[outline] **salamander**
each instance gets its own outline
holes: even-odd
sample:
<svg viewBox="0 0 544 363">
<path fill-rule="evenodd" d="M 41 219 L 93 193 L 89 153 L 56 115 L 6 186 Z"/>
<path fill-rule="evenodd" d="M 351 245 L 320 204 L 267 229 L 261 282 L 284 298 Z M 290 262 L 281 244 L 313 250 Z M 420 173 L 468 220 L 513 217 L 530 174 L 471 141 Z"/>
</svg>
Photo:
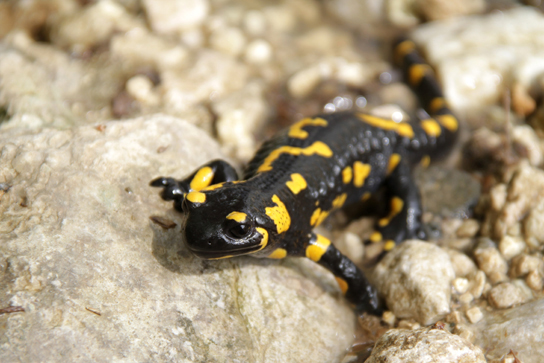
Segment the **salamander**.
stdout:
<svg viewBox="0 0 544 363">
<path fill-rule="evenodd" d="M 414 42 L 403 39 L 396 44 L 394 56 L 401 65 L 406 81 L 416 94 L 428 117 L 412 122 L 398 122 L 359 112 L 339 112 L 304 118 L 264 143 L 246 168 L 243 177 L 239 178 L 234 168 L 223 160 L 213 160 L 181 180 L 161 176 L 151 182 L 151 186 L 162 187 L 162 199 L 173 201 L 175 209 L 187 214 L 182 232 L 186 245 L 196 256 L 206 259 L 220 259 L 243 255 L 279 259 L 289 256 L 306 257 L 326 268 L 334 275 L 341 291 L 357 311 L 379 314 L 381 309 L 377 291 L 354 263 L 336 249 L 329 239 L 312 231 L 334 211 L 368 198 L 381 187 L 385 187 L 388 209 L 386 214 L 377 220 L 375 232 L 370 237 L 370 242 L 383 242 L 386 252 L 407 238 L 426 238 L 421 220 L 422 210 L 418 189 L 411 175 L 411 167 L 418 163 L 428 164 L 431 159 L 445 154 L 452 148 L 459 130 L 458 121 L 447 106 L 432 70 L 418 54 Z"/>
</svg>

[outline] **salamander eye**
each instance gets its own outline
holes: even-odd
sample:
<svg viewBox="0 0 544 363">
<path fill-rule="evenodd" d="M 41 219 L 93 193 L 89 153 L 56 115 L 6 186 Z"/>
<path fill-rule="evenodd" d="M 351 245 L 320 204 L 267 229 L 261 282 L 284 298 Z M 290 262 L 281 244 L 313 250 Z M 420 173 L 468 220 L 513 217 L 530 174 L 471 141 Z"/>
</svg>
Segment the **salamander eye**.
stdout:
<svg viewBox="0 0 544 363">
<path fill-rule="evenodd" d="M 252 230 L 252 226 L 249 224 L 245 224 L 241 223 L 243 224 L 237 224 L 233 225 L 228 228 L 227 233 L 230 237 L 237 239 L 240 239 L 248 236 Z"/>
</svg>

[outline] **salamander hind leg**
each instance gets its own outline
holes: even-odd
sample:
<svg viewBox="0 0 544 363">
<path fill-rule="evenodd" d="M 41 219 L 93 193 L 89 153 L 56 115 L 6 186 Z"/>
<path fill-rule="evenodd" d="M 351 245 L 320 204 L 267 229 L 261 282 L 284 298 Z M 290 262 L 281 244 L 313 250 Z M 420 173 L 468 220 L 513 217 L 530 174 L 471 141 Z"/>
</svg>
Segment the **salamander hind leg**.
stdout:
<svg viewBox="0 0 544 363">
<path fill-rule="evenodd" d="M 422 239 L 426 239 L 426 234 L 421 221 L 422 211 L 420 195 L 419 190 L 411 174 L 410 167 L 406 161 L 402 160 L 399 154 L 398 159 L 384 183 L 386 190 L 386 195 L 388 206 L 388 213 L 377 221 L 376 231 L 370 236 L 370 242 L 385 242 L 384 250 L 389 251 L 397 244 L 407 239 L 415 238 Z M 398 154 L 393 154 L 393 158 Z"/>
<path fill-rule="evenodd" d="M 362 312 L 367 312 L 376 315 L 380 315 L 382 311 L 377 291 L 368 281 L 361 270 L 349 259 L 338 251 L 327 238 L 317 234 L 312 233 L 308 242 L 305 248 L 305 253 L 306 257 L 328 269 L 334 276 L 341 290 L 344 294 L 347 300 L 354 305 L 357 311 Z"/>
<path fill-rule="evenodd" d="M 176 180 L 170 177 L 160 177 L 151 181 L 150 185 L 154 187 L 162 187 L 161 198 L 168 201 L 173 200 L 175 209 L 181 212 L 183 202 L 187 193 L 195 191 L 200 191 L 204 189 L 220 183 L 238 180 L 238 176 L 234 168 L 229 164 L 222 160 L 214 160 L 197 169 L 189 176 L 181 180 Z"/>
</svg>

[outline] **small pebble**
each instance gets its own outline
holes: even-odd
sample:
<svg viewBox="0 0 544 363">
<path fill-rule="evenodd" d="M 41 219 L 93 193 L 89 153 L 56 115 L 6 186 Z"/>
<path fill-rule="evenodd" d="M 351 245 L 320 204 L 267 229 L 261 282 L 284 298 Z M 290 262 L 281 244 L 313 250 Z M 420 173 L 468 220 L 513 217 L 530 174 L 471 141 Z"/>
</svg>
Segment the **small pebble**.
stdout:
<svg viewBox="0 0 544 363">
<path fill-rule="evenodd" d="M 513 278 L 524 276 L 535 269 L 537 271 L 542 269 L 544 264 L 542 258 L 528 255 L 527 254 L 523 254 L 515 257 L 512 261 L 509 274 Z"/>
<path fill-rule="evenodd" d="M 474 300 L 474 296 L 469 292 L 467 292 L 459 296 L 459 302 L 465 305 L 469 304 Z"/>
<path fill-rule="evenodd" d="M 504 258 L 508 260 L 518 255 L 523 252 L 526 247 L 526 245 L 523 239 L 519 237 L 513 237 L 509 235 L 505 235 L 501 240 L 499 244 L 499 249 Z"/>
<path fill-rule="evenodd" d="M 323 78 L 322 73 L 320 67 L 316 66 L 310 66 L 312 67 L 305 68 L 299 71 L 290 77 L 287 84 L 287 88 L 289 93 L 292 97 L 301 98 L 308 96 L 319 85 Z"/>
<path fill-rule="evenodd" d="M 261 64 L 266 63 L 270 61 L 272 57 L 272 48 L 269 43 L 262 39 L 258 39 L 249 43 L 246 48 L 245 54 L 245 58 L 248 62 L 256 64 Z"/>
<path fill-rule="evenodd" d="M 494 307 L 501 309 L 512 307 L 513 305 L 521 303 L 523 300 L 522 294 L 519 288 L 513 284 L 508 282 L 504 282 L 494 287 L 489 291 L 488 296 L 488 300 L 490 304 Z"/>
<path fill-rule="evenodd" d="M 456 234 L 459 238 L 467 238 L 474 237 L 478 232 L 480 228 L 480 225 L 478 221 L 474 219 L 468 219 L 464 221 L 463 222 L 459 228 L 457 229 Z"/>
<path fill-rule="evenodd" d="M 479 299 L 483 293 L 485 288 L 486 280 L 486 276 L 484 272 L 482 271 L 478 271 L 471 277 L 470 282 L 469 292 L 475 297 L 473 298 Z"/>
<path fill-rule="evenodd" d="M 483 314 L 480 308 L 476 307 L 472 307 L 474 308 L 469 309 L 466 311 L 466 315 L 469 321 L 473 324 L 478 322 L 483 318 Z"/>
<path fill-rule="evenodd" d="M 530 288 L 535 291 L 542 291 L 544 287 L 544 283 L 543 278 L 539 272 L 535 270 L 531 270 L 527 275 L 525 281 Z"/>
<path fill-rule="evenodd" d="M 446 316 L 446 318 L 445 318 L 447 323 L 453 323 L 458 324 L 462 321 L 460 312 L 456 310 Z"/>
<path fill-rule="evenodd" d="M 421 326 L 419 323 L 412 320 L 401 320 L 400 322 L 399 320 L 398 328 L 402 329 L 406 329 L 413 330 L 420 328 Z"/>
<path fill-rule="evenodd" d="M 454 249 L 445 249 L 450 257 L 455 273 L 456 277 L 463 277 L 467 276 L 472 273 L 474 273 L 478 270 L 473 260 L 469 258 L 466 254 L 458 251 Z"/>
<path fill-rule="evenodd" d="M 495 247 L 494 243 L 490 240 L 486 238 L 481 238 L 478 247 L 475 249 L 474 254 L 476 261 L 480 269 L 485 272 L 488 277 L 491 281 L 493 283 L 501 282 L 506 280 L 506 274 L 508 267 L 506 262 L 500 253 Z"/>
<path fill-rule="evenodd" d="M 457 278 L 452 281 L 452 284 L 456 292 L 460 294 L 463 294 L 468 291 L 469 283 L 468 279 L 460 277 Z"/>
<path fill-rule="evenodd" d="M 395 325 L 396 317 L 393 312 L 389 311 L 385 311 L 382 315 L 382 321 L 388 325 L 391 326 Z"/>
</svg>

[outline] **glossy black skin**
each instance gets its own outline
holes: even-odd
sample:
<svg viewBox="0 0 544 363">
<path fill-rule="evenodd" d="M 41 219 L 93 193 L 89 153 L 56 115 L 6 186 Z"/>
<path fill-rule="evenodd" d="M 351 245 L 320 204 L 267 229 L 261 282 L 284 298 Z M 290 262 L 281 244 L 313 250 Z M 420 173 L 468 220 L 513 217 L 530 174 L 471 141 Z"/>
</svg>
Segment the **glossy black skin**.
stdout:
<svg viewBox="0 0 544 363">
<path fill-rule="evenodd" d="M 373 193 L 382 186 L 386 187 L 388 198 L 396 196 L 404 202 L 402 210 L 385 225 L 376 227 L 383 239 L 397 243 L 410 238 L 425 238 L 421 223 L 421 209 L 419 192 L 411 176 L 411 167 L 427 155 L 432 157 L 447 153 L 454 143 L 459 131 L 440 126 L 439 137 L 430 136 L 417 122 L 412 124 L 413 137 L 406 137 L 393 130 L 386 130 L 364 122 L 352 112 L 341 112 L 315 116 L 327 121 L 327 126 L 305 126 L 301 129 L 309 133 L 304 139 L 289 137 L 289 128 L 264 143 L 246 169 L 241 182 L 233 182 L 238 179 L 233 168 L 224 161 L 216 160 L 207 164 L 214 172 L 213 180 L 208 185 L 227 182 L 217 189 L 205 191 L 205 203 L 192 203 L 185 198 L 196 172 L 180 181 L 169 178 L 158 178 L 150 185 L 163 187 L 162 199 L 174 200 L 175 208 L 188 214 L 184 230 L 186 245 L 198 256 L 204 258 L 218 258 L 249 254 L 258 257 L 267 257 L 278 248 L 286 249 L 288 256 L 307 256 L 307 247 L 316 243 L 317 236 L 312 231 L 311 219 L 317 208 L 333 212 L 333 200 L 346 192 L 345 206 L 360 201 L 365 193 Z M 346 297 L 358 310 L 378 314 L 382 311 L 376 291 L 357 267 L 331 244 L 317 262 L 347 283 Z M 332 156 L 282 154 L 271 163 L 272 170 L 258 172 L 259 168 L 272 151 L 282 147 L 307 148 L 316 141 L 324 142 L 332 152 Z M 427 74 L 411 86 L 418 95 L 423 106 L 427 108 L 431 101 L 442 95 L 432 74 Z M 343 181 L 342 170 L 357 161 L 370 165 L 372 170 L 360 188 Z M 278 207 L 273 198 L 274 195 L 284 204 L 290 218 L 290 227 L 278 234 L 276 222 L 266 213 L 266 208 Z M 423 63 L 415 51 L 406 51 L 402 54 L 403 68 L 406 75 L 413 65 Z M 308 186 L 296 194 L 285 185 L 295 173 L 302 175 Z M 245 213 L 248 218 L 240 223 L 226 218 L 233 211 Z M 389 160 L 394 153 L 400 156 L 399 164 L 388 174 Z M 433 116 L 452 114 L 444 105 L 436 109 Z M 264 228 L 268 234 L 268 244 L 261 250 L 263 235 L 257 228 Z"/>
</svg>

